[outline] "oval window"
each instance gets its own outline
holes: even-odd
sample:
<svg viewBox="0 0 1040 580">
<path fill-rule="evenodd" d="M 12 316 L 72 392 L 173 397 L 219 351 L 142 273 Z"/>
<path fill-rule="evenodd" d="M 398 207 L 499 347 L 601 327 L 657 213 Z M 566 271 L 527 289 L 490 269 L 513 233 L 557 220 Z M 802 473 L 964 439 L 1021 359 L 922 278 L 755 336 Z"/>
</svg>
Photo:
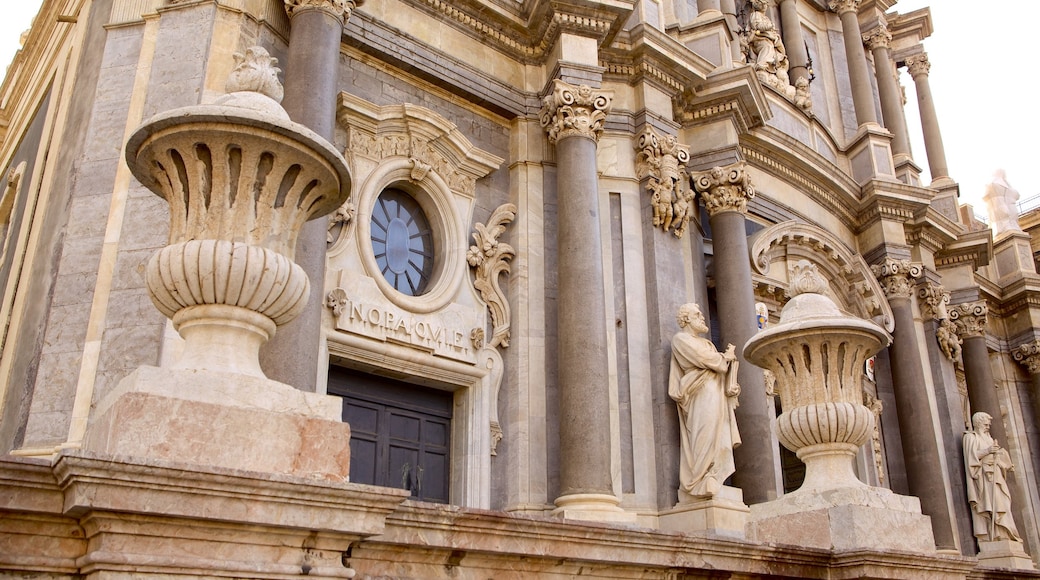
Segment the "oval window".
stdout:
<svg viewBox="0 0 1040 580">
<path fill-rule="evenodd" d="M 377 265 L 388 283 L 401 293 L 412 296 L 418 296 L 425 292 L 433 272 L 434 259 L 433 235 L 428 219 L 420 206 L 412 196 L 398 189 L 387 189 L 380 194 L 373 208 L 370 233 L 374 255 Z"/>
</svg>

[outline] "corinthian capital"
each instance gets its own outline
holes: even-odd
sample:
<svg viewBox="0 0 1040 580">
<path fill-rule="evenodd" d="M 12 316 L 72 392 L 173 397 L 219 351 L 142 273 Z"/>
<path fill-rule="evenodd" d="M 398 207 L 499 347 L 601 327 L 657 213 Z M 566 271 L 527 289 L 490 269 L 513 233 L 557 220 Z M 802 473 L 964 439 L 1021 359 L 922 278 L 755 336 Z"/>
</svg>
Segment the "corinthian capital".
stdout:
<svg viewBox="0 0 1040 580">
<path fill-rule="evenodd" d="M 694 173 L 692 177 L 695 190 L 699 193 L 710 218 L 721 212 L 733 211 L 745 214 L 747 210 L 747 201 L 755 196 L 755 192 L 744 162 L 740 162 L 724 167 L 715 167 L 705 172 Z"/>
<path fill-rule="evenodd" d="M 550 142 L 554 143 L 567 137 L 580 136 L 597 141 L 612 103 L 613 91 L 597 90 L 586 85 L 576 86 L 554 78 L 552 92 L 545 97 L 540 115 L 541 126 L 547 131 Z"/>
<path fill-rule="evenodd" d="M 950 300 L 950 293 L 941 285 L 928 282 L 919 290 L 918 295 L 924 302 L 923 315 L 936 321 L 941 321 L 949 318 L 948 307 Z"/>
<path fill-rule="evenodd" d="M 321 10 L 344 22 L 345 23 L 350 17 L 354 9 L 364 4 L 365 0 L 284 0 L 285 8 L 290 18 L 296 14 L 308 10 Z"/>
<path fill-rule="evenodd" d="M 829 0 L 828 5 L 831 10 L 839 14 L 851 11 L 856 12 L 858 10 L 861 0 Z"/>
<path fill-rule="evenodd" d="M 880 264 L 871 265 L 872 273 L 877 277 L 888 300 L 895 298 L 909 298 L 912 293 L 913 280 L 921 276 L 923 270 L 921 265 L 907 260 L 898 260 L 891 258 L 887 258 Z"/>
<path fill-rule="evenodd" d="M 955 325 L 957 334 L 961 339 L 976 337 L 984 337 L 986 333 L 986 329 L 988 310 L 985 301 L 976 301 L 978 302 L 961 303 L 950 307 L 950 318 Z"/>
<path fill-rule="evenodd" d="M 1013 358 L 1020 363 L 1026 366 L 1030 374 L 1040 374 L 1040 339 L 1035 339 L 1031 342 L 1020 345 L 1013 350 Z"/>
<path fill-rule="evenodd" d="M 863 40 L 869 50 L 873 50 L 876 48 L 889 48 L 891 43 L 892 37 L 891 33 L 887 30 L 887 26 L 882 24 L 861 35 Z"/>
<path fill-rule="evenodd" d="M 912 78 L 916 80 L 918 76 L 923 75 L 928 76 L 930 69 L 930 63 L 926 54 L 923 53 L 906 58 L 905 61 L 908 71 Z"/>
</svg>

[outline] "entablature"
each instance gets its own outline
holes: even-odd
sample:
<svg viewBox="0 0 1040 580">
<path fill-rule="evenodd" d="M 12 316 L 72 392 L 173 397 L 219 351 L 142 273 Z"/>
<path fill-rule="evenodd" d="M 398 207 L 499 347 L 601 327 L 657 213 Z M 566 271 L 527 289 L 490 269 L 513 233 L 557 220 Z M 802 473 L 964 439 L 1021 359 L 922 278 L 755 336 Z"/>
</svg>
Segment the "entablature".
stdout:
<svg viewBox="0 0 1040 580">
<path fill-rule="evenodd" d="M 985 230 L 965 231 L 958 235 L 956 240 L 946 243 L 942 249 L 935 254 L 936 267 L 941 269 L 952 267 L 970 262 L 974 271 L 989 264 L 993 249 L 991 232 L 987 229 Z"/>
<path fill-rule="evenodd" d="M 675 119 L 685 127 L 691 127 L 728 117 L 732 118 L 738 132 L 747 133 L 750 129 L 761 126 L 772 115 L 761 84 L 750 67 L 736 67 L 710 74 L 702 81 L 686 88 L 673 102 Z"/>
</svg>

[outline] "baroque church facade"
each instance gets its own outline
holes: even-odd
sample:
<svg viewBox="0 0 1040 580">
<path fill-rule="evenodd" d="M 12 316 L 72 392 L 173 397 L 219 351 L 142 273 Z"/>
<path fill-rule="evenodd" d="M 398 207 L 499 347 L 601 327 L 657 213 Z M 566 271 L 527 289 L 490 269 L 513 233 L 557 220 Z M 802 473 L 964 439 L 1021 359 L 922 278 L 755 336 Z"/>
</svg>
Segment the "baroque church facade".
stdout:
<svg viewBox="0 0 1040 580">
<path fill-rule="evenodd" d="M 928 77 L 929 10 L 904 12 L 887 0 L 46 0 L 0 88 L 0 224 L 0 576 L 16 578 L 232 577 L 237 578 L 1015 578 L 1040 576 L 1040 281 L 1030 240 L 1009 201 L 991 228 L 960 202 L 955 167 L 948 168 Z M 670 387 L 685 378 L 672 341 L 695 316 L 688 305 L 697 304 L 707 337 L 731 370 L 718 413 L 683 405 Z M 920 118 L 907 118 L 899 73 L 905 67 L 913 81 Z M 927 151 L 910 152 L 908 124 L 922 126 Z M 703 464 L 711 485 L 688 486 L 690 464 Z M 695 431 L 724 422 L 727 436 Z M 722 454 L 706 462 L 701 440 Z"/>
</svg>

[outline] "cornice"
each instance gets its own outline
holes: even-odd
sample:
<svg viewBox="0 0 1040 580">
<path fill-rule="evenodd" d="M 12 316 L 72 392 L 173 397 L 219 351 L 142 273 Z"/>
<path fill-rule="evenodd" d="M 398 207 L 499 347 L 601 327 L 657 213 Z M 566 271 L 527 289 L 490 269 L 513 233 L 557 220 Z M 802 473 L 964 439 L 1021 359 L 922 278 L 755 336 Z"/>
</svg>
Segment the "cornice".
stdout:
<svg viewBox="0 0 1040 580">
<path fill-rule="evenodd" d="M 902 14 L 894 12 L 885 15 L 888 26 L 888 30 L 892 36 L 891 48 L 893 52 L 903 52 L 918 46 L 933 33 L 933 26 L 929 7 Z"/>
<path fill-rule="evenodd" d="M 610 46 L 600 51 L 600 65 L 606 70 L 605 76 L 631 84 L 641 81 L 649 82 L 674 98 L 684 93 L 688 87 L 702 82 L 715 69 L 714 65 L 702 57 L 692 52 L 675 39 L 659 29 L 640 23 L 631 30 L 621 32 Z"/>
<path fill-rule="evenodd" d="M 675 119 L 685 127 L 691 127 L 728 117 L 732 119 L 738 132 L 747 133 L 751 129 L 763 125 L 772 115 L 763 89 L 751 67 L 737 67 L 711 74 L 702 81 L 689 87 L 673 101 Z"/>
<path fill-rule="evenodd" d="M 857 233 L 864 231 L 867 227 L 883 220 L 904 223 L 914 223 L 916 216 L 924 214 L 933 195 L 934 191 L 893 181 L 871 180 L 862 187 L 863 197 L 859 208 Z"/>
<path fill-rule="evenodd" d="M 989 264 L 993 252 L 991 231 L 987 230 L 967 231 L 962 233 L 953 241 L 946 243 L 942 249 L 935 254 L 935 264 L 938 269 L 948 268 L 970 263 L 973 271 Z"/>
</svg>

